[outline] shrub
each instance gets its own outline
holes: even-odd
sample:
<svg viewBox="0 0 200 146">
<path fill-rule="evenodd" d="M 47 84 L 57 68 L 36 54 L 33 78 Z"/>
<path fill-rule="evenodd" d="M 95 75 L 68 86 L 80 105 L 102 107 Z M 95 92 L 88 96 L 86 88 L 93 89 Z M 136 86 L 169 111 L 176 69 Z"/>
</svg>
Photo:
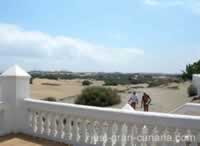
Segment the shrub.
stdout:
<svg viewBox="0 0 200 146">
<path fill-rule="evenodd" d="M 87 80 L 84 80 L 82 83 L 83 86 L 88 86 L 92 84 L 93 83 Z"/>
<path fill-rule="evenodd" d="M 56 102 L 57 101 L 55 97 L 48 97 L 43 100 L 47 101 Z"/>
<path fill-rule="evenodd" d="M 118 84 L 116 81 L 112 80 L 105 80 L 104 82 L 104 86 L 117 86 Z"/>
<path fill-rule="evenodd" d="M 190 85 L 188 88 L 188 95 L 189 97 L 196 96 L 198 93 L 197 89 L 194 85 Z"/>
<path fill-rule="evenodd" d="M 186 65 L 185 71 L 183 71 L 182 78 L 185 80 L 189 80 L 187 79 L 192 80 L 192 75 L 195 74 L 199 74 L 200 72 L 200 60 L 196 62 L 195 62 L 192 64 L 190 64 Z"/>
<path fill-rule="evenodd" d="M 110 88 L 107 88 L 94 86 L 93 87 L 89 87 L 82 90 L 81 96 L 80 94 L 75 101 L 76 104 L 89 105 L 93 106 L 97 106 L 102 107 L 109 106 L 117 104 L 121 102 L 120 96 L 117 93 L 117 91 Z"/>
<path fill-rule="evenodd" d="M 154 80 L 150 82 L 149 83 L 148 87 L 150 88 L 153 87 L 157 87 L 163 85 L 167 85 L 169 82 L 166 80 Z"/>
<path fill-rule="evenodd" d="M 29 82 L 31 83 L 29 84 L 33 84 L 33 79 L 35 78 L 31 77 Z"/>
<path fill-rule="evenodd" d="M 60 84 L 54 83 L 42 83 L 42 85 L 55 86 L 60 86 Z"/>
</svg>

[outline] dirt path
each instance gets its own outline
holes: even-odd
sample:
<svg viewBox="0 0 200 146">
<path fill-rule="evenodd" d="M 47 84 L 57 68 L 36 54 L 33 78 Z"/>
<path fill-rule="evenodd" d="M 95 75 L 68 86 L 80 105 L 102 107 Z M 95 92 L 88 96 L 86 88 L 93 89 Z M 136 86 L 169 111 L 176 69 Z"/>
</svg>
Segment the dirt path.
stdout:
<svg viewBox="0 0 200 146">
<path fill-rule="evenodd" d="M 184 82 L 186 83 L 174 84 L 179 88 L 175 89 L 170 89 L 167 87 L 163 87 L 147 88 L 145 84 L 141 85 L 135 85 L 138 86 L 143 86 L 146 88 L 141 88 L 137 89 L 133 88 L 136 86 L 132 85 L 122 85 L 111 87 L 112 88 L 113 88 L 123 92 L 119 93 L 121 94 L 122 100 L 121 104 L 112 107 L 115 108 L 120 108 L 124 106 L 127 102 L 129 96 L 129 92 L 133 92 L 134 90 L 140 92 L 146 92 L 147 93 L 151 96 L 152 100 L 152 104 L 150 107 L 150 111 L 163 112 L 168 112 L 185 103 L 190 101 L 191 99 L 188 98 L 187 93 L 187 87 L 191 84 L 188 82 Z M 81 93 L 81 90 L 86 87 L 81 86 L 82 80 L 78 79 L 74 80 L 57 80 L 59 81 L 54 80 L 40 79 L 35 79 L 32 86 L 31 87 L 32 91 L 31 92 L 33 98 L 38 99 L 43 99 L 47 97 L 54 97 L 58 99 L 59 100 L 63 99 L 65 100 L 61 102 L 74 103 L 74 96 L 76 96 Z M 93 86 L 102 86 L 103 82 L 101 81 L 93 81 Z M 142 110 L 139 104 L 138 106 L 138 110 Z M 139 97 L 140 96 L 142 94 L 138 93 Z"/>
</svg>

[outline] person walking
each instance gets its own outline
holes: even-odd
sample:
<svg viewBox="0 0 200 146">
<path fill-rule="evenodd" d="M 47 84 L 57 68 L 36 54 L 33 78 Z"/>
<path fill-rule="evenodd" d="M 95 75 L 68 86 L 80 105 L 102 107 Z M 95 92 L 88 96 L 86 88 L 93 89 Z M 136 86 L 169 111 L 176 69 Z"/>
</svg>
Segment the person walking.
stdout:
<svg viewBox="0 0 200 146">
<path fill-rule="evenodd" d="M 149 95 L 144 92 L 141 102 L 141 109 L 143 107 L 145 112 L 148 112 L 149 110 L 149 106 L 151 102 L 151 99 Z"/>
<path fill-rule="evenodd" d="M 133 91 L 133 93 L 129 98 L 128 102 L 134 110 L 135 108 L 136 110 L 136 106 L 138 103 L 138 98 L 135 91 L 134 93 Z"/>
</svg>

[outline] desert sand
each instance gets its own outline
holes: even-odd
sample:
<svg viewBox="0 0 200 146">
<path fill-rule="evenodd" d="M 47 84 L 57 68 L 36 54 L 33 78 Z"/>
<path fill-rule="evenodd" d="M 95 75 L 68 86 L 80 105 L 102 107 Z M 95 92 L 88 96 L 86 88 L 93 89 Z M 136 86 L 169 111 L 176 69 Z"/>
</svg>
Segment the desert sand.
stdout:
<svg viewBox="0 0 200 146">
<path fill-rule="evenodd" d="M 173 110 L 179 106 L 192 100 L 187 96 L 187 87 L 191 84 L 188 82 L 184 82 L 186 83 L 178 83 L 180 84 L 173 83 L 167 86 L 150 88 L 147 88 L 147 85 L 144 84 L 140 85 L 127 85 L 109 86 L 112 88 L 119 90 L 121 96 L 122 102 L 118 105 L 113 106 L 113 108 L 120 108 L 124 106 L 127 102 L 129 96 L 131 92 L 136 91 L 141 99 L 141 95 L 144 91 L 150 95 L 152 99 L 152 102 L 150 107 L 150 111 L 163 112 L 169 112 Z M 43 99 L 47 97 L 54 97 L 58 100 L 69 103 L 74 103 L 75 96 L 79 95 L 80 94 L 82 89 L 85 88 L 82 84 L 82 80 L 78 79 L 72 80 L 58 80 L 38 79 L 34 79 L 33 83 L 31 86 L 31 94 L 32 98 L 37 99 Z M 103 81 L 93 81 L 93 85 L 91 86 L 101 86 L 103 85 Z M 168 88 L 172 86 L 176 86 L 179 88 L 177 89 Z M 137 106 L 138 110 L 142 110 L 139 105 Z M 137 86 L 141 86 L 144 88 L 136 88 L 134 87 L 139 87 Z"/>
</svg>

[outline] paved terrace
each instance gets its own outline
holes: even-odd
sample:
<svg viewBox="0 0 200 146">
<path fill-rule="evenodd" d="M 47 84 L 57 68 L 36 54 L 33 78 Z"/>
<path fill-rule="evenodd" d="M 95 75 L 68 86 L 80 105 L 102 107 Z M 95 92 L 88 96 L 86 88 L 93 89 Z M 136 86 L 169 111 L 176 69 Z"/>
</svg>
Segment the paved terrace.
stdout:
<svg viewBox="0 0 200 146">
<path fill-rule="evenodd" d="M 7 136 L 0 137 L 0 146 L 69 146 L 71 145 L 62 144 L 57 142 L 56 144 L 56 142 L 43 139 L 35 138 L 37 137 L 32 137 L 27 135 L 19 134 L 11 134 Z"/>
</svg>

